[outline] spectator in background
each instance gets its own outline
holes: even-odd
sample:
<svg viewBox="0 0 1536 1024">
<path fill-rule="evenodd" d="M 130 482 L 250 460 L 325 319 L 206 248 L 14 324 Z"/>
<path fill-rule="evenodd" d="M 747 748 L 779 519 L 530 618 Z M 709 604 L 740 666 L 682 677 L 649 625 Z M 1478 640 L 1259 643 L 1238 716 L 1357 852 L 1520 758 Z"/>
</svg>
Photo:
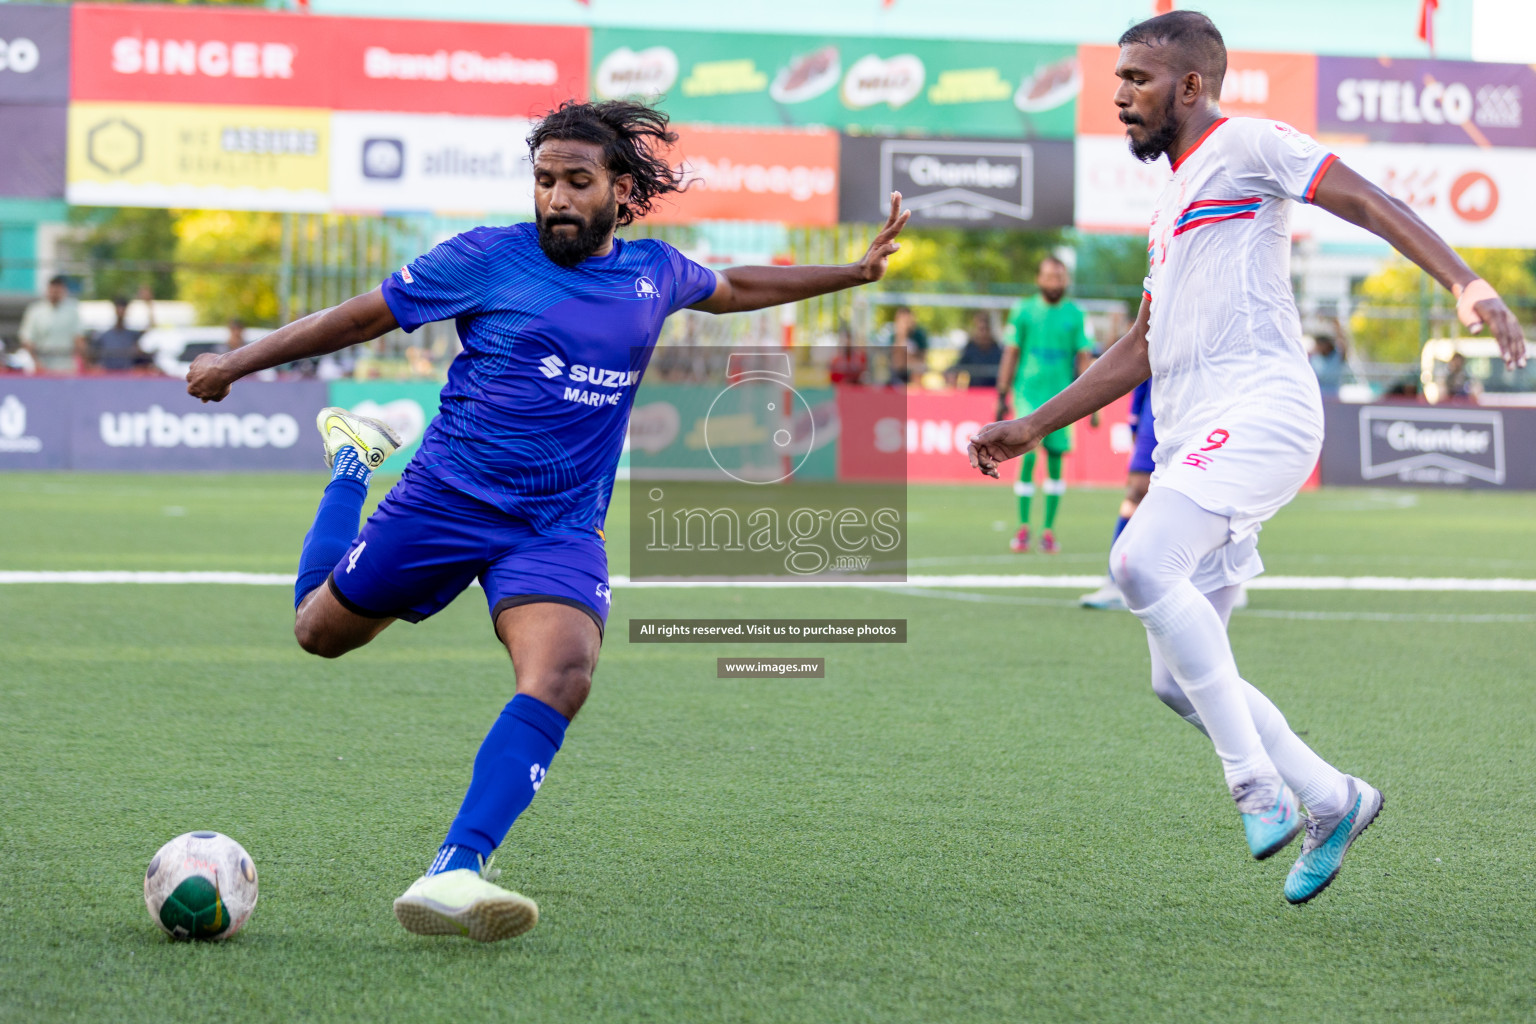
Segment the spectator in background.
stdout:
<svg viewBox="0 0 1536 1024">
<path fill-rule="evenodd" d="M 999 374 L 1002 350 L 997 341 L 990 315 L 983 311 L 977 311 L 972 318 L 971 330 L 956 362 L 946 373 L 946 383 L 955 386 L 961 373 L 968 374 L 968 388 L 995 388 Z"/>
<path fill-rule="evenodd" d="M 1476 382 L 1467 371 L 1465 356 L 1459 352 L 1455 352 L 1448 363 L 1445 387 L 1445 394 L 1448 399 L 1466 402 L 1475 402 L 1478 396 L 1478 388 Z"/>
<path fill-rule="evenodd" d="M 1309 358 L 1310 364 L 1317 378 L 1321 392 L 1324 397 L 1337 397 L 1343 379 L 1346 366 L 1344 356 L 1337 346 L 1334 337 L 1324 334 L 1319 334 L 1314 339 L 1314 350 Z"/>
<path fill-rule="evenodd" d="M 55 275 L 48 283 L 44 298 L 34 301 L 25 310 L 19 333 L 22 348 L 31 356 L 36 369 L 51 373 L 73 373 L 83 363 L 86 352 L 77 301 L 69 294 L 66 281 L 62 275 Z"/>
<path fill-rule="evenodd" d="M 891 348 L 891 378 L 893 383 L 907 383 L 911 375 L 910 367 L 915 367 L 920 376 L 925 363 L 929 342 L 925 329 L 918 323 L 910 307 L 902 305 L 895 308 L 891 322 L 884 327 L 877 337 L 877 344 Z"/>
<path fill-rule="evenodd" d="M 863 384 L 868 371 L 868 356 L 864 348 L 856 346 L 851 328 L 845 323 L 838 328 L 839 348 L 829 365 L 829 379 L 832 384 Z"/>
<path fill-rule="evenodd" d="M 240 318 L 231 318 L 227 325 L 229 333 L 227 344 L 227 350 L 232 351 L 245 346 L 245 325 Z"/>
<path fill-rule="evenodd" d="M 95 340 L 95 363 L 100 369 L 108 371 L 125 371 L 142 368 L 151 365 L 151 359 L 138 345 L 144 332 L 127 328 L 129 300 L 125 297 L 113 298 L 115 317 L 115 326 L 100 333 Z"/>
</svg>

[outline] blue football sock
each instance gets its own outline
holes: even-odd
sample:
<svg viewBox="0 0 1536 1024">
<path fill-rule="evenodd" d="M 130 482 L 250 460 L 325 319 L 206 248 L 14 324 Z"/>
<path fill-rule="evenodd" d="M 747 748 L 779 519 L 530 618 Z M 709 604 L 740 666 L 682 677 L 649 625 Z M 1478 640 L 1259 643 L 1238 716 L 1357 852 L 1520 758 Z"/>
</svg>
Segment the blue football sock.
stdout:
<svg viewBox="0 0 1536 1024">
<path fill-rule="evenodd" d="M 468 847 L 445 843 L 440 847 L 436 857 L 427 871 L 428 876 L 452 870 L 463 869 L 479 870 L 482 855 Z"/>
<path fill-rule="evenodd" d="M 544 779 L 550 762 L 562 743 L 569 720 L 550 706 L 527 694 L 518 694 L 507 704 L 483 742 L 476 757 L 470 786 L 457 816 L 448 832 L 443 846 L 459 846 L 486 857 L 499 846 L 517 817 L 527 808 Z"/>
<path fill-rule="evenodd" d="M 1112 542 L 1117 541 L 1129 522 L 1129 517 L 1124 516 L 1120 516 L 1117 520 L 1114 530 Z"/>
<path fill-rule="evenodd" d="M 344 447 L 335 456 L 332 481 L 325 488 L 311 529 L 306 536 L 301 551 L 294 599 L 295 609 L 310 592 L 322 584 L 357 536 L 361 511 L 367 496 L 370 473 L 353 447 Z"/>
</svg>

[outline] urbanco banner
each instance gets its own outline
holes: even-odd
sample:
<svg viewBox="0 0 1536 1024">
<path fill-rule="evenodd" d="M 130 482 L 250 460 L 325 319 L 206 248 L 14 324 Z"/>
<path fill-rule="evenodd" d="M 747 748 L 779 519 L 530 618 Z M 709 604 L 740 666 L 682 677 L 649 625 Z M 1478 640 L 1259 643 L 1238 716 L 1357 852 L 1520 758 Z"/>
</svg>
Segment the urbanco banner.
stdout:
<svg viewBox="0 0 1536 1024">
<path fill-rule="evenodd" d="M 1080 82 L 1075 47 L 1056 44 L 658 31 L 627 29 L 594 29 L 591 95 L 600 99 L 635 97 L 656 100 L 678 121 L 749 125 L 822 125 L 869 132 L 1067 138 L 1073 134 L 1074 104 Z"/>
<path fill-rule="evenodd" d="M 318 17 L 282 12 L 153 6 L 80 4 L 74 7 L 72 78 L 73 99 L 149 102 L 188 102 L 536 117 L 565 99 L 585 96 L 589 34 L 585 28 L 391 19 Z"/>
<path fill-rule="evenodd" d="M 902 192 L 904 206 L 912 211 L 914 224 L 936 226 L 1042 228 L 1070 225 L 1073 221 L 1073 143 L 1065 140 L 1010 141 L 995 139 L 937 139 L 900 137 L 844 136 L 841 141 L 840 221 L 882 223 L 889 213 L 889 195 L 892 190 Z"/>
<path fill-rule="evenodd" d="M 1317 122 L 1319 133 L 1360 141 L 1515 147 L 1536 147 L 1536 76 L 1536 69 L 1528 65 L 1485 62 L 1318 57 Z"/>
<path fill-rule="evenodd" d="M 316 413 L 327 404 L 327 384 L 315 381 L 243 382 L 220 403 L 202 403 L 187 395 L 185 382 L 176 380 L 88 379 L 69 381 L 71 469 L 105 471 L 166 471 L 323 470 L 320 447 L 312 426 Z"/>
<path fill-rule="evenodd" d="M 330 177 L 333 206 L 340 210 L 358 210 L 533 214 L 533 179 L 526 138 L 534 122 L 520 118 L 492 118 L 443 115 L 366 113 L 339 111 L 332 115 Z"/>
<path fill-rule="evenodd" d="M 69 109 L 68 201 L 75 204 L 255 210 L 325 211 L 330 207 L 329 111 L 291 107 L 240 107 L 185 104 L 75 102 Z"/>
<path fill-rule="evenodd" d="M 16 104 L 0 103 L 0 139 L 25 141 L 8 147 L 4 159 L 0 159 L 0 196 L 24 198 L 61 198 L 65 192 L 67 141 L 67 105 L 62 103 L 46 104 Z"/>
<path fill-rule="evenodd" d="M 0 3 L 0 104 L 63 104 L 69 99 L 70 9 L 62 5 L 31 5 Z"/>
<path fill-rule="evenodd" d="M 68 468 L 70 464 L 70 380 L 5 376 L 0 378 L 0 470 L 43 469 L 47 470 Z"/>
<path fill-rule="evenodd" d="M 777 221 L 797 225 L 828 225 L 838 222 L 838 136 L 831 131 L 802 129 L 734 129 L 697 125 L 678 125 L 679 140 L 670 157 L 684 179 L 685 191 L 659 200 L 647 220 L 662 223 L 714 220 Z"/>
<path fill-rule="evenodd" d="M 1317 123 L 1317 57 L 1307 54 L 1229 50 L 1220 99 L 1223 115 L 1257 117 L 1284 122 L 1305 133 L 1314 133 Z M 1113 74 L 1119 57 L 1119 47 L 1082 45 L 1078 51 L 1084 86 L 1077 102 L 1077 131 L 1082 134 L 1110 135 L 1124 132 L 1113 97 L 1121 81 Z"/>
</svg>

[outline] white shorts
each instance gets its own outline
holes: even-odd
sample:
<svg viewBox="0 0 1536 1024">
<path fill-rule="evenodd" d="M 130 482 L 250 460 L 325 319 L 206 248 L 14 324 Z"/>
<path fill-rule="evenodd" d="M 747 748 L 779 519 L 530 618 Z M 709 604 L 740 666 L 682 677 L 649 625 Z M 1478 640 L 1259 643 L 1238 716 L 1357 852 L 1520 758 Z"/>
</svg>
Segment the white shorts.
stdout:
<svg viewBox="0 0 1536 1024">
<path fill-rule="evenodd" d="M 1151 479 L 1151 487 L 1167 487 L 1184 495 L 1205 510 L 1229 519 L 1228 544 L 1203 558 L 1191 581 L 1204 594 L 1249 580 L 1264 570 L 1256 548 L 1261 524 L 1290 502 L 1311 474 L 1321 452 L 1322 438 L 1313 425 L 1274 416 L 1244 416 L 1241 411 L 1212 421 L 1195 439 L 1174 447 L 1160 444 L 1155 456 L 1157 467 Z"/>
</svg>

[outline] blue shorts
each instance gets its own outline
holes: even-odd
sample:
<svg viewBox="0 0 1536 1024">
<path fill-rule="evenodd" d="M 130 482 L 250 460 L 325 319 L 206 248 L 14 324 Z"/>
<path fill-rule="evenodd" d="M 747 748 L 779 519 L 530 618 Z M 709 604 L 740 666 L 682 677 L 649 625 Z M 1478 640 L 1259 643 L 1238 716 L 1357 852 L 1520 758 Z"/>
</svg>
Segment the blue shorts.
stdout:
<svg viewBox="0 0 1536 1024">
<path fill-rule="evenodd" d="M 1156 468 L 1153 458 L 1153 453 L 1157 446 L 1154 418 L 1149 403 L 1134 433 L 1134 447 L 1127 471 L 1133 473 L 1153 473 Z"/>
<path fill-rule="evenodd" d="M 588 613 L 602 633 L 611 601 L 604 539 L 594 530 L 540 534 L 529 524 L 431 478 L 408 472 L 367 520 L 354 543 L 327 580 L 331 591 L 349 611 L 371 618 L 398 618 L 415 623 L 443 609 L 478 577 L 484 588 L 493 623 L 505 609 L 531 603 L 561 603 Z"/>
</svg>

